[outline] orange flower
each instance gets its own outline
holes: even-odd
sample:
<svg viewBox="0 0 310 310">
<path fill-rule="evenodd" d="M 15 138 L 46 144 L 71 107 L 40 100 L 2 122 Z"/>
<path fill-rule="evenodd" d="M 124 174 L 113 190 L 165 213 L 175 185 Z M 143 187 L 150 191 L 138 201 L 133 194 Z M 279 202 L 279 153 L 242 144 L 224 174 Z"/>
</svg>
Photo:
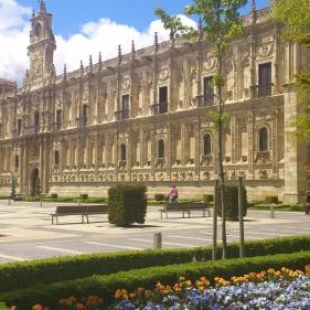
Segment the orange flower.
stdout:
<svg viewBox="0 0 310 310">
<path fill-rule="evenodd" d="M 43 306 L 42 305 L 37 303 L 38 304 L 33 305 L 32 310 L 43 310 Z"/>
<path fill-rule="evenodd" d="M 76 310 L 81 310 L 85 309 L 85 306 L 81 303 L 78 302 L 76 305 Z"/>
</svg>

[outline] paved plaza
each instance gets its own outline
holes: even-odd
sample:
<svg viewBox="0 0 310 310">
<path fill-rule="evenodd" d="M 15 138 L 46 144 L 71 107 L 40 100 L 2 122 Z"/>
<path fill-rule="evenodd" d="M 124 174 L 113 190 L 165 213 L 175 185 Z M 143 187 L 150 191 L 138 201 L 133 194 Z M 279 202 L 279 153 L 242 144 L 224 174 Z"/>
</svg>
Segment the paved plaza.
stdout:
<svg viewBox="0 0 310 310">
<path fill-rule="evenodd" d="M 145 225 L 135 225 L 129 228 L 116 227 L 109 224 L 107 215 L 96 215 L 90 216 L 90 224 L 81 224 L 81 216 L 66 216 L 59 219 L 60 225 L 51 225 L 51 217 L 49 213 L 53 213 L 57 204 L 53 203 L 21 202 L 13 202 L 9 206 L 8 201 L 2 200 L 0 204 L 0 263 L 13 262 L 52 257 L 92 253 L 153 249 L 156 237 L 160 232 L 162 239 L 162 248 L 188 248 L 212 244 L 213 236 L 212 217 L 201 217 L 201 212 L 194 213 L 191 218 L 184 218 L 178 213 L 169 214 L 169 218 L 160 218 L 159 207 L 148 207 Z M 273 217 L 271 211 L 255 211 L 249 210 L 244 222 L 245 241 L 249 240 L 262 239 L 285 236 L 302 235 L 310 234 L 310 216 L 306 216 L 301 212 L 275 212 Z M 227 222 L 227 242 L 238 241 L 240 238 L 238 222 Z M 221 221 L 219 217 L 218 228 L 218 237 L 219 243 L 221 236 Z"/>
</svg>

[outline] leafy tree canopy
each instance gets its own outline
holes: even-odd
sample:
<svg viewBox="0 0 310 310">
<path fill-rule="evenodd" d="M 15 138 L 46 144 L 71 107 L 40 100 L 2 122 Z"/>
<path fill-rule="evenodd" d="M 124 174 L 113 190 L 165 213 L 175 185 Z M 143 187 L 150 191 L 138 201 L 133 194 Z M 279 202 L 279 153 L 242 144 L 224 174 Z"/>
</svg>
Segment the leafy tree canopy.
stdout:
<svg viewBox="0 0 310 310">
<path fill-rule="evenodd" d="M 272 0 L 271 16 L 284 26 L 283 40 L 299 43 L 303 43 L 308 48 L 310 48 L 310 0 Z M 297 135 L 300 140 L 310 143 L 310 77 L 309 68 L 304 68 L 303 72 L 299 72 L 295 77 L 295 82 L 298 87 L 298 93 L 299 101 L 301 104 L 303 112 L 297 118 L 296 124 L 297 126 Z"/>
<path fill-rule="evenodd" d="M 271 3 L 272 4 L 271 11 L 271 16 L 277 21 L 285 25 L 285 29 L 284 38 L 287 40 L 299 41 L 298 40 L 304 39 L 304 35 L 308 35 L 308 39 L 309 41 L 310 23 L 310 0 L 272 0 Z"/>
</svg>

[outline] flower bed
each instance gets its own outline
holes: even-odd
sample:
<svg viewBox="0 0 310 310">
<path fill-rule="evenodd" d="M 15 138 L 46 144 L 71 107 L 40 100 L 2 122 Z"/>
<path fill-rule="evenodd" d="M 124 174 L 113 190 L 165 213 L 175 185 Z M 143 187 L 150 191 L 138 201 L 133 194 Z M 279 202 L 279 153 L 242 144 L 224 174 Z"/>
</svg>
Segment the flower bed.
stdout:
<svg viewBox="0 0 310 310">
<path fill-rule="evenodd" d="M 178 281 L 173 287 L 164 285 L 159 282 L 154 291 L 146 290 L 143 288 L 138 288 L 133 292 L 129 292 L 124 289 L 118 289 L 115 293 L 115 303 L 111 305 L 105 305 L 102 299 L 97 296 L 92 296 L 79 300 L 72 296 L 68 298 L 60 300 L 58 310 L 72 310 L 76 309 L 87 310 L 115 309 L 120 310 L 127 310 L 142 309 L 149 310 L 154 309 L 158 310 L 165 309 L 206 309 L 218 310 L 222 309 L 233 310 L 244 309 L 285 310 L 294 309 L 303 310 L 310 309 L 310 265 L 305 267 L 305 271 L 296 270 L 294 271 L 286 268 L 276 271 L 271 268 L 266 271 L 258 273 L 250 273 L 241 277 L 232 277 L 229 281 L 222 278 L 215 278 L 215 283 L 214 287 L 210 287 L 210 281 L 204 277 L 202 277 L 194 283 L 182 277 Z M 47 310 L 50 308 L 37 304 L 33 306 L 33 310 Z M 10 308 L 16 310 L 16 307 Z"/>
</svg>

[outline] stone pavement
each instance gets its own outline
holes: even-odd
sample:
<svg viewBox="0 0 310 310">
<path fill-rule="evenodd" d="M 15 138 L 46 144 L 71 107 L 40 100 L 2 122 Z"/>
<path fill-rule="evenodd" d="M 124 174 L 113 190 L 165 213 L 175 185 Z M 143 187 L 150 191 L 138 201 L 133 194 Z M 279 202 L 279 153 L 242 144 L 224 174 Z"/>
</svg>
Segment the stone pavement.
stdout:
<svg viewBox="0 0 310 310">
<path fill-rule="evenodd" d="M 129 228 L 117 227 L 110 225 L 106 215 L 98 215 L 90 216 L 90 224 L 81 224 L 81 216 L 66 216 L 60 218 L 60 225 L 51 225 L 51 218 L 49 214 L 54 212 L 56 203 L 43 203 L 42 207 L 40 203 L 14 202 L 10 205 L 5 201 L 0 201 L 0 263 L 50 257 L 102 252 L 108 252 L 130 250 L 141 250 L 154 248 L 155 238 L 160 233 L 162 237 L 162 248 L 187 248 L 212 244 L 213 234 L 213 217 L 201 217 L 201 212 L 194 213 L 191 218 L 184 218 L 178 213 L 173 213 L 167 218 L 160 219 L 159 207 L 148 207 L 145 225 L 135 225 Z M 273 238 L 278 236 L 305 235 L 310 234 L 310 216 L 306 216 L 300 212 L 275 212 L 273 219 L 271 211 L 255 211 L 249 210 L 244 222 L 245 240 Z M 240 240 L 239 222 L 227 222 L 227 242 Z M 219 217 L 217 234 L 219 242 L 221 237 L 221 220 Z"/>
</svg>

